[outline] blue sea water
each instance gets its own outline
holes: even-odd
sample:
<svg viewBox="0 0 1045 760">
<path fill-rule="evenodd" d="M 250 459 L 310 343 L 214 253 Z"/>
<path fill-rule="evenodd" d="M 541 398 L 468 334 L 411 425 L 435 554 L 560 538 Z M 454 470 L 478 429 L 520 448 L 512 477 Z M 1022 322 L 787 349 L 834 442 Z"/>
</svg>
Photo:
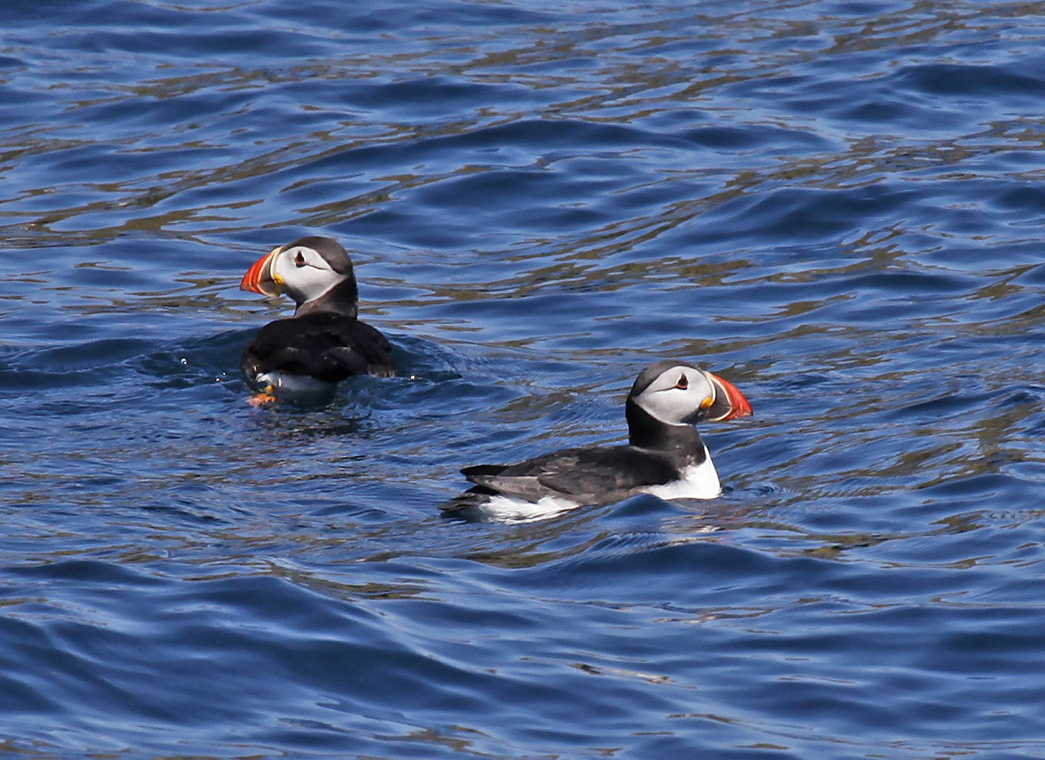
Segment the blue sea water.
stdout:
<svg viewBox="0 0 1045 760">
<path fill-rule="evenodd" d="M 601 0 L 366 0 L 359 2 L 76 0 L 56 6 L 14 1 L 0 8 L 0 732 L 2 753 L 37 758 L 832 758 L 1039 758 L 1045 755 L 1044 370 L 1045 12 L 1040 3 L 762 0 L 647 3 Z M 702 428 L 727 491 L 716 501 L 667 502 L 648 496 L 523 524 L 444 519 L 437 506 L 467 486 L 459 468 L 624 437 L 622 398 L 642 365 L 670 356 L 699 362 L 737 384 L 753 404 L 755 417 Z M 365 319 L 392 338 L 401 376 L 348 382 L 329 406 L 251 408 L 237 356 L 259 325 L 289 312 L 288 304 L 238 291 L 240 276 L 261 253 L 306 233 L 335 236 L 354 252 Z"/>
</svg>

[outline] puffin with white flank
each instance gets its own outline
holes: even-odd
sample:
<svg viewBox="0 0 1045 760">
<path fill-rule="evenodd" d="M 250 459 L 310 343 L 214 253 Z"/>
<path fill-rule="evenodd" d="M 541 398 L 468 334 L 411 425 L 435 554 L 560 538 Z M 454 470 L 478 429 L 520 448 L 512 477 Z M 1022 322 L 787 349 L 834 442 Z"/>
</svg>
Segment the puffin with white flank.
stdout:
<svg viewBox="0 0 1045 760">
<path fill-rule="evenodd" d="M 250 402 L 255 405 L 274 400 L 277 395 L 301 396 L 332 393 L 337 382 L 353 375 L 364 374 L 386 377 L 396 373 L 388 340 L 376 329 L 358 319 L 358 290 L 349 253 L 336 241 L 327 237 L 307 236 L 276 248 L 256 261 L 242 278 L 240 289 L 270 296 L 289 295 L 297 305 L 294 316 L 274 321 L 262 327 L 241 355 L 241 369 L 249 384 L 259 392 Z"/>
<path fill-rule="evenodd" d="M 709 452 L 694 425 L 699 422 L 728 420 L 753 414 L 749 402 L 735 386 L 716 375 L 685 362 L 666 360 L 653 363 L 638 375 L 624 404 L 630 437 L 628 445 L 580 447 L 562 450 L 511 465 L 482 465 L 465 468 L 461 471 L 474 486 L 441 507 L 447 513 L 467 511 L 507 519 L 533 519 L 550 516 L 577 506 L 613 503 L 643 492 L 667 499 L 712 499 L 721 494 L 720 482 Z"/>
</svg>

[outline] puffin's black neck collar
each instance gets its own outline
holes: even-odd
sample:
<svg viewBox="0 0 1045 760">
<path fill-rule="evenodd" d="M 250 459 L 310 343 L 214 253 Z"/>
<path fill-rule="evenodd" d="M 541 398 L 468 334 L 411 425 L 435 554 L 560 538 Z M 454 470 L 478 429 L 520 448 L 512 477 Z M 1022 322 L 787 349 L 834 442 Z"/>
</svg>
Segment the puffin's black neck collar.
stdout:
<svg viewBox="0 0 1045 760">
<path fill-rule="evenodd" d="M 356 318 L 358 313 L 358 289 L 354 277 L 350 277 L 329 289 L 318 297 L 299 305 L 295 312 L 295 317 L 317 312 L 326 312 L 339 314 L 351 318 Z"/>
<path fill-rule="evenodd" d="M 638 448 L 656 451 L 665 455 L 680 467 L 701 462 L 706 458 L 706 450 L 697 429 L 691 425 L 671 425 L 658 420 L 639 406 L 630 396 L 625 403 L 626 415 L 629 431 L 629 444 Z"/>
</svg>

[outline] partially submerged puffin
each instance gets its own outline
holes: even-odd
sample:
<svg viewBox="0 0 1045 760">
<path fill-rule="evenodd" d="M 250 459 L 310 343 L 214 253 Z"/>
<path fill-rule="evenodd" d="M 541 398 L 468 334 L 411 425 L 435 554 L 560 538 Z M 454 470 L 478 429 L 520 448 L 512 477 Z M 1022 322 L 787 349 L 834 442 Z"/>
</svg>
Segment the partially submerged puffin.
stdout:
<svg viewBox="0 0 1045 760">
<path fill-rule="evenodd" d="M 358 290 L 349 253 L 336 241 L 327 237 L 307 236 L 276 248 L 256 261 L 242 278 L 240 289 L 271 296 L 287 293 L 297 305 L 294 316 L 274 321 L 262 327 L 241 356 L 241 368 L 248 383 L 260 393 L 251 400 L 255 404 L 273 400 L 277 396 L 298 396 L 331 393 L 337 382 L 352 375 L 367 374 L 383 377 L 394 375 L 396 371 L 388 340 L 376 329 L 358 319 Z"/>
<path fill-rule="evenodd" d="M 643 492 L 667 499 L 711 499 L 721 494 L 720 482 L 708 450 L 694 425 L 704 421 L 721 421 L 752 415 L 751 406 L 734 384 L 684 361 L 666 360 L 651 364 L 638 375 L 624 404 L 629 431 L 629 445 L 580 447 L 562 450 L 510 465 L 477 465 L 461 471 L 474 486 L 441 507 L 447 513 L 467 511 L 500 518 L 529 519 L 549 516 L 580 505 L 610 504 Z"/>
</svg>

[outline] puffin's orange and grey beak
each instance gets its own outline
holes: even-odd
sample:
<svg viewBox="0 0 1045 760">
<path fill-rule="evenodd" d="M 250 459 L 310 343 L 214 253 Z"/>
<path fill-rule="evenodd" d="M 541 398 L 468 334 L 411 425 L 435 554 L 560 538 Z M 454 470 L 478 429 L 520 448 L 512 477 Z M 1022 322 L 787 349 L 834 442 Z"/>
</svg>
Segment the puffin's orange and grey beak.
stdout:
<svg viewBox="0 0 1045 760">
<path fill-rule="evenodd" d="M 712 373 L 705 371 L 705 374 L 711 382 L 715 389 L 715 398 L 709 409 L 707 420 L 720 421 L 753 415 L 750 404 L 740 391 L 734 385 Z"/>
<path fill-rule="evenodd" d="M 241 290 L 254 292 L 269 296 L 278 296 L 282 291 L 282 279 L 275 274 L 273 270 L 277 254 L 281 251 L 282 246 L 278 246 L 269 253 L 261 257 L 247 270 L 240 283 Z"/>
</svg>

